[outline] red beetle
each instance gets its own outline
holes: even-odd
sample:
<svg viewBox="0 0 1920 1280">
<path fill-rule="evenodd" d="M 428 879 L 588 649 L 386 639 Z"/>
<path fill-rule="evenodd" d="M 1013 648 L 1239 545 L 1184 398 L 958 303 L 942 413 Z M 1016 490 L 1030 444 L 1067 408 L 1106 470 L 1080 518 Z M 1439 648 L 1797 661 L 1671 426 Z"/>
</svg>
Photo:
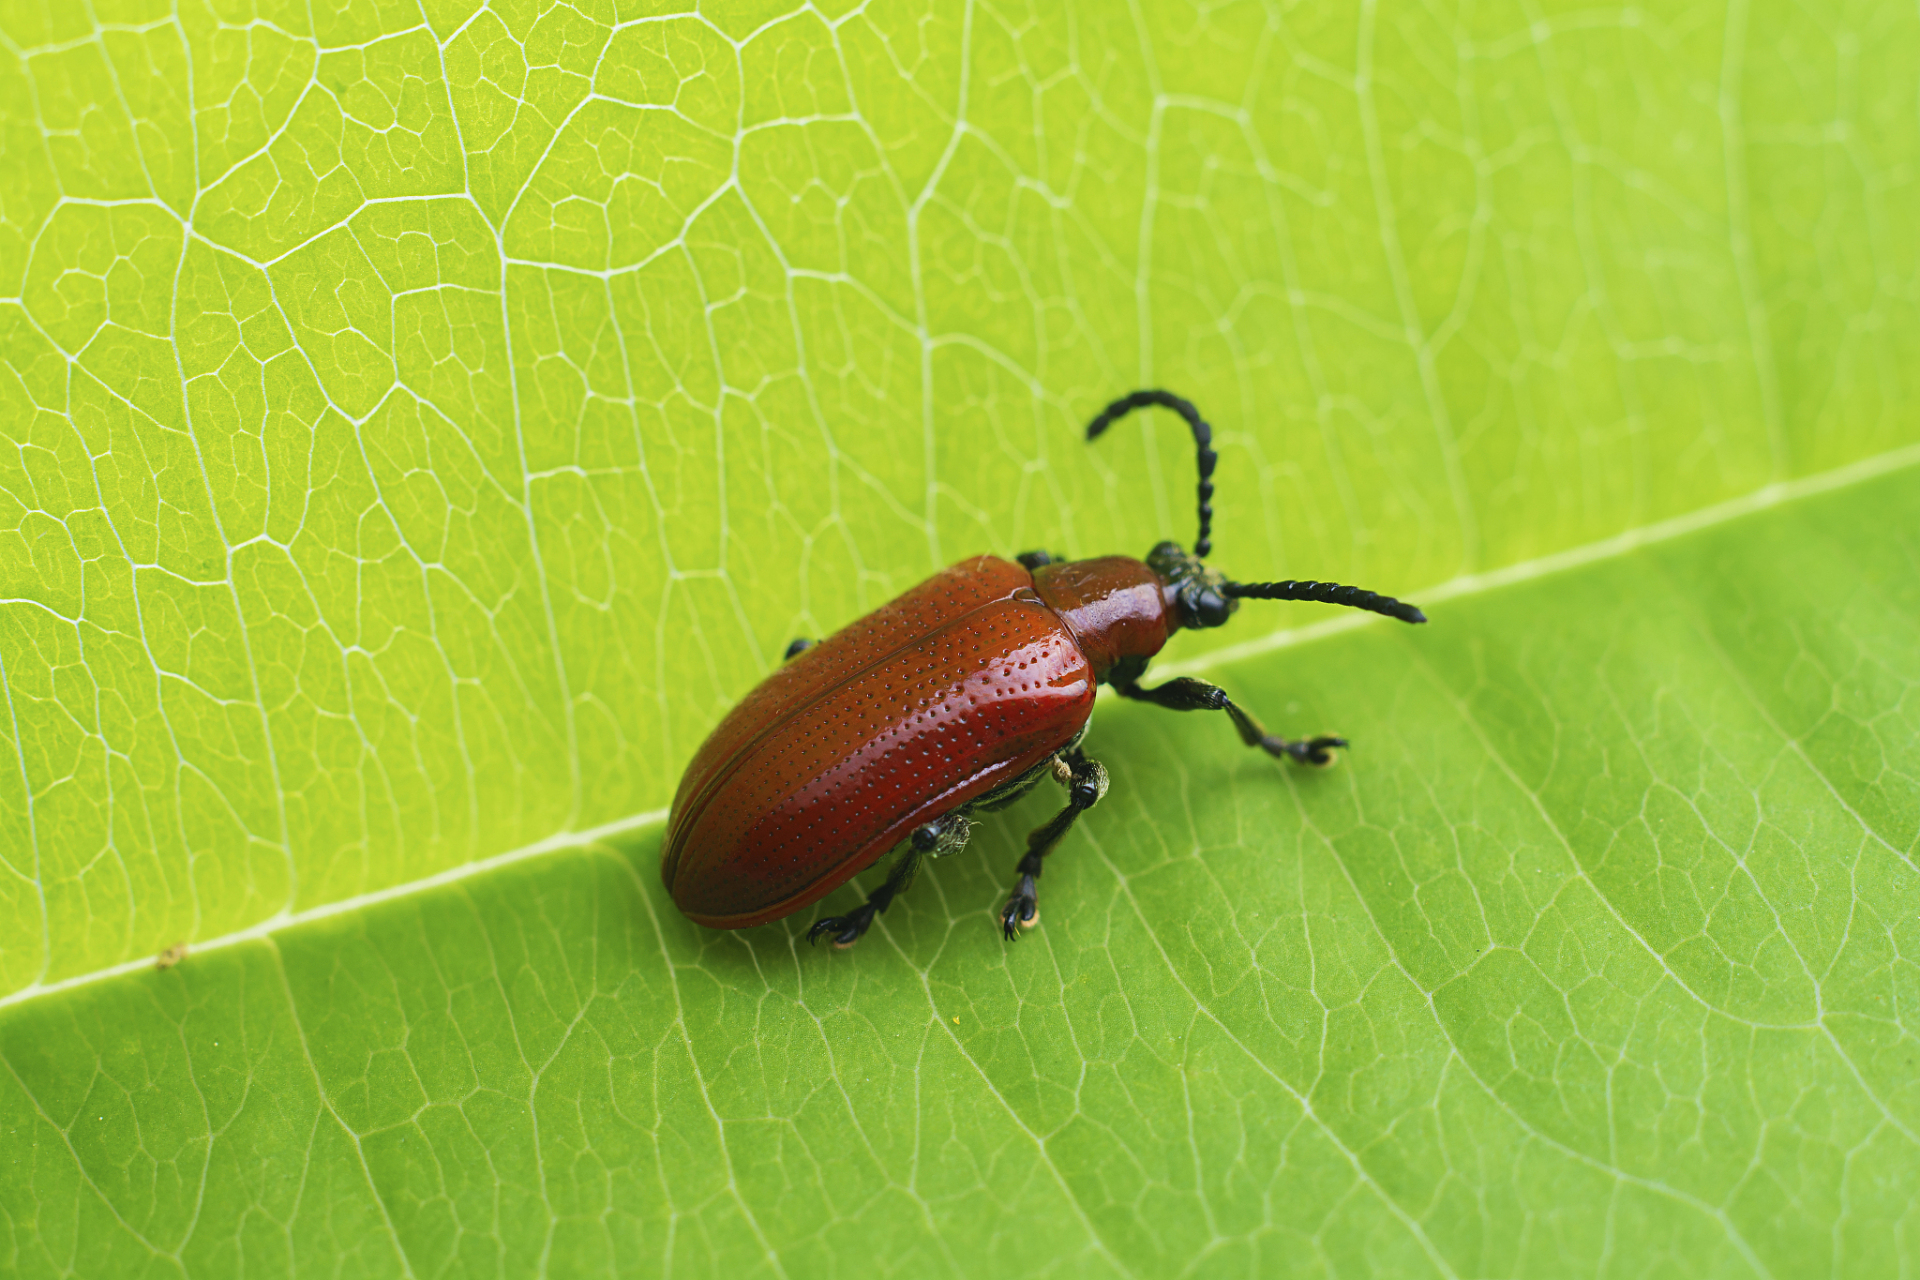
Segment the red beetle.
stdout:
<svg viewBox="0 0 1920 1280">
<path fill-rule="evenodd" d="M 1189 402 L 1164 391 L 1142 389 L 1108 405 L 1086 429 L 1092 440 L 1120 416 L 1149 405 L 1172 409 L 1191 426 L 1198 452 L 1199 533 L 1193 554 L 1163 541 L 1143 561 L 1117 556 L 1055 564 L 1045 552 L 1026 553 L 1016 563 L 985 555 L 953 565 L 822 642 L 795 641 L 784 666 L 759 684 L 714 730 L 691 761 L 674 798 L 663 850 L 662 877 L 679 909 L 703 926 L 738 929 L 786 916 L 819 900 L 897 845 L 902 851 L 884 884 L 857 911 L 816 921 L 808 940 L 830 933 L 837 948 L 852 946 L 911 880 L 922 857 L 955 853 L 968 842 L 970 815 L 1007 806 L 1051 776 L 1067 789 L 1068 806 L 1029 836 L 1016 888 L 999 916 L 1007 939 L 1037 922 L 1036 882 L 1045 858 L 1108 787 L 1107 771 L 1079 748 L 1101 681 L 1123 696 L 1175 710 L 1224 710 L 1247 745 L 1304 763 L 1327 765 L 1345 741 L 1333 736 L 1292 742 L 1269 734 L 1218 687 L 1187 677 L 1142 689 L 1145 666 L 1177 629 L 1223 626 L 1243 598 L 1317 601 L 1361 608 L 1413 623 L 1426 621 L 1418 608 L 1357 588 L 1321 582 L 1236 583 L 1207 566 L 1214 462 L 1210 427 Z"/>
</svg>

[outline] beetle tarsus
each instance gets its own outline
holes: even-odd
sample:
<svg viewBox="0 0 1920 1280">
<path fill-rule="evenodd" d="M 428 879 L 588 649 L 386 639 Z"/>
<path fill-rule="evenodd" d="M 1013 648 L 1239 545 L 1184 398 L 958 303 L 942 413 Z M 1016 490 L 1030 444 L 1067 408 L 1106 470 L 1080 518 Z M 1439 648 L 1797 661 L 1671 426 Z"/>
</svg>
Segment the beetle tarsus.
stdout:
<svg viewBox="0 0 1920 1280">
<path fill-rule="evenodd" d="M 819 643 L 816 639 L 796 638 L 787 647 L 784 653 L 783 661 L 789 661 Z"/>
<path fill-rule="evenodd" d="M 1230 716 L 1245 746 L 1259 748 L 1274 756 L 1317 767 L 1328 767 L 1337 760 L 1332 751 L 1349 747 L 1347 740 L 1338 736 L 1324 735 L 1302 740 L 1291 740 L 1269 734 L 1250 714 L 1233 702 L 1223 689 L 1200 680 L 1185 677 L 1173 679 L 1151 689 L 1141 688 L 1137 683 L 1138 671 L 1125 673 L 1131 678 L 1112 682 L 1120 696 L 1174 710 L 1222 710 Z"/>
<path fill-rule="evenodd" d="M 1001 925 L 1004 938 L 1008 941 L 1018 940 L 1021 929 L 1034 927 L 1038 920 L 1036 873 L 1023 874 L 1016 889 L 1001 912 Z"/>
<path fill-rule="evenodd" d="M 1290 759 L 1298 763 L 1319 768 L 1331 767 L 1337 760 L 1333 750 L 1348 748 L 1349 742 L 1341 736 L 1324 735 L 1302 740 L 1290 740 L 1266 733 L 1260 724 L 1241 708 L 1230 703 L 1225 708 L 1234 720 L 1244 743 L 1255 746 L 1278 758 Z"/>
<path fill-rule="evenodd" d="M 833 934 L 832 943 L 836 950 L 846 950 L 855 945 L 871 925 L 877 913 L 875 905 L 871 901 L 847 916 L 824 918 L 816 922 L 808 931 L 808 942 L 813 945 L 822 936 Z"/>
<path fill-rule="evenodd" d="M 971 828 L 964 816 L 956 812 L 922 825 L 905 843 L 886 880 L 864 905 L 846 916 L 822 918 L 808 930 L 809 944 L 831 932 L 835 949 L 845 950 L 853 946 L 871 926 L 878 915 L 886 910 L 894 898 L 910 886 L 924 855 L 940 856 L 964 846 Z M 923 844 L 923 833 L 931 837 Z"/>
<path fill-rule="evenodd" d="M 1336 736 L 1321 736 L 1305 740 L 1294 741 L 1264 734 L 1259 745 L 1270 754 L 1282 758 L 1287 758 L 1312 767 L 1324 768 L 1332 766 L 1339 758 L 1332 753 L 1336 749 L 1343 749 L 1349 746 L 1346 739 Z"/>
</svg>

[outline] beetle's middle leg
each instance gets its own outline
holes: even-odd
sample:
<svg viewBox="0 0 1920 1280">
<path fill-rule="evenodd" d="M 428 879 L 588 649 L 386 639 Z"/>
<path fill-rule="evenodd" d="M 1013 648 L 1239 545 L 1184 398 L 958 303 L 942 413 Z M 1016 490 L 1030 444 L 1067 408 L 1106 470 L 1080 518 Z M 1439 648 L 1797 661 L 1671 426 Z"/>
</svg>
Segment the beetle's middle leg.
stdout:
<svg viewBox="0 0 1920 1280">
<path fill-rule="evenodd" d="M 824 934 L 832 934 L 834 948 L 843 950 L 852 947 L 868 929 L 878 914 L 885 911 L 895 897 L 909 887 L 924 856 L 941 857 L 958 851 L 966 845 L 971 833 L 971 824 L 963 813 L 955 811 L 925 823 L 913 830 L 881 888 L 871 895 L 865 904 L 847 916 L 822 918 L 809 929 L 808 942 L 813 943 Z"/>
<path fill-rule="evenodd" d="M 1347 740 L 1336 736 L 1321 736 L 1303 740 L 1290 740 L 1267 733 L 1257 720 L 1231 700 L 1224 690 L 1200 680 L 1182 677 L 1170 680 L 1152 689 L 1143 689 L 1134 681 L 1111 681 L 1119 696 L 1175 710 L 1224 710 L 1233 721 L 1244 745 L 1261 748 L 1271 755 L 1321 767 L 1334 763 L 1333 749 L 1348 747 Z"/>
<path fill-rule="evenodd" d="M 1098 802 L 1108 790 L 1108 775 L 1103 765 L 1087 757 L 1075 746 L 1059 753 L 1054 760 L 1054 775 L 1068 790 L 1068 805 L 1046 824 L 1029 834 L 1027 851 L 1016 868 L 1021 878 L 1001 914 L 1003 932 L 1008 941 L 1016 938 L 1020 928 L 1030 928 L 1037 924 L 1037 879 L 1041 873 L 1044 860 L 1071 828 L 1080 814 Z"/>
</svg>

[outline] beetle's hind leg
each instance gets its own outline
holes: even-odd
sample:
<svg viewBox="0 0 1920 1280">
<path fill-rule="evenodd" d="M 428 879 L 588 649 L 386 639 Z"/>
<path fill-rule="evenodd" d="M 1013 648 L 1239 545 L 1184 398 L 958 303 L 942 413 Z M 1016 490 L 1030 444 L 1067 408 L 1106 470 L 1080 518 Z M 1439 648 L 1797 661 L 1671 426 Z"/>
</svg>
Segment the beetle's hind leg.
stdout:
<svg viewBox="0 0 1920 1280">
<path fill-rule="evenodd" d="M 1021 553 L 1015 557 L 1017 562 L 1030 571 L 1049 564 L 1053 563 L 1053 558 L 1048 551 L 1041 549 Z"/>
<path fill-rule="evenodd" d="M 1333 750 L 1348 747 L 1347 740 L 1336 736 L 1321 736 L 1303 740 L 1290 740 L 1267 733 L 1257 720 L 1231 700 L 1224 690 L 1200 680 L 1182 677 L 1170 680 L 1152 689 L 1144 689 L 1132 682 L 1113 682 L 1115 690 L 1120 696 L 1175 710 L 1224 710 L 1233 721 L 1245 746 L 1261 748 L 1271 755 L 1321 767 L 1334 764 Z"/>
<path fill-rule="evenodd" d="M 804 638 L 796 638 L 787 647 L 784 653 L 783 661 L 789 661 L 818 644 L 819 640 Z"/>
<path fill-rule="evenodd" d="M 815 943 L 822 935 L 831 934 L 834 947 L 842 950 L 852 947 L 870 927 L 878 914 L 885 911 L 895 897 L 910 887 L 922 858 L 946 856 L 964 847 L 970 837 L 971 825 L 964 813 L 956 811 L 921 825 L 911 833 L 885 882 L 862 907 L 843 917 L 827 917 L 816 922 L 808 931 L 808 942 Z"/>
<path fill-rule="evenodd" d="M 1045 825 L 1032 832 L 1028 838 L 1028 850 L 1017 867 L 1020 878 L 1000 917 L 1004 936 L 1009 940 L 1016 938 L 1021 928 L 1031 928 L 1038 922 L 1037 901 L 1037 879 L 1041 873 L 1044 860 L 1067 834 L 1080 814 L 1098 802 L 1108 790 L 1108 776 L 1104 766 L 1088 757 L 1076 746 L 1060 752 L 1054 759 L 1053 774 L 1068 790 L 1068 805 Z"/>
</svg>

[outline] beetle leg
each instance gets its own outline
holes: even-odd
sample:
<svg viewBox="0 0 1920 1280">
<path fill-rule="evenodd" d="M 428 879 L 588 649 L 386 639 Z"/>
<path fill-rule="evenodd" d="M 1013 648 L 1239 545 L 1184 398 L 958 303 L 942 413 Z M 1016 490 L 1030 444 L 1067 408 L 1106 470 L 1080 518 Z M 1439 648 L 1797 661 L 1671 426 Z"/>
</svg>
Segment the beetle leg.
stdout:
<svg viewBox="0 0 1920 1280">
<path fill-rule="evenodd" d="M 845 917 L 828 917 L 818 920 L 808 931 L 808 942 L 815 943 L 822 935 L 831 934 L 834 947 L 842 951 L 855 945 L 869 928 L 879 913 L 885 910 L 895 896 L 911 884 L 924 852 L 910 841 L 898 857 L 884 884 L 860 907 Z"/>
<path fill-rule="evenodd" d="M 937 858 L 957 853 L 967 845 L 971 832 L 971 822 L 963 812 L 956 810 L 914 829 L 909 838 L 913 847 L 929 856 Z"/>
<path fill-rule="evenodd" d="M 1034 550 L 1020 553 L 1015 560 L 1029 571 L 1053 563 L 1053 558 L 1046 550 Z"/>
<path fill-rule="evenodd" d="M 1115 690 L 1120 696 L 1175 710 L 1225 710 L 1232 719 L 1243 742 L 1250 747 L 1257 747 L 1274 756 L 1323 767 L 1335 762 L 1331 749 L 1348 747 L 1347 740 L 1336 736 L 1322 736 L 1304 740 L 1289 740 L 1267 733 L 1255 719 L 1230 699 L 1223 689 L 1199 680 L 1185 677 L 1171 680 L 1152 689 L 1144 689 L 1131 682 L 1114 684 Z"/>
<path fill-rule="evenodd" d="M 819 643 L 816 639 L 797 638 L 788 645 L 785 651 L 783 660 L 789 661 Z"/>
<path fill-rule="evenodd" d="M 813 944 L 821 935 L 832 934 L 834 948 L 843 950 L 852 947 L 870 927 L 878 914 L 885 911 L 895 897 L 909 888 L 923 857 L 942 857 L 958 851 L 966 845 L 971 833 L 971 824 L 965 815 L 956 811 L 930 821 L 913 830 L 885 882 L 864 905 L 845 917 L 830 917 L 819 920 L 808 931 L 808 941 Z"/>
<path fill-rule="evenodd" d="M 1076 747 L 1055 756 L 1055 775 L 1068 790 L 1068 805 L 1045 825 L 1032 832 L 1028 838 L 1028 850 L 1016 868 L 1021 878 L 1000 916 L 1004 936 L 1009 940 L 1016 938 L 1020 929 L 1037 925 L 1037 879 L 1041 873 L 1044 860 L 1071 828 L 1080 814 L 1098 802 L 1108 790 L 1108 775 L 1103 765 L 1088 758 Z"/>
</svg>

